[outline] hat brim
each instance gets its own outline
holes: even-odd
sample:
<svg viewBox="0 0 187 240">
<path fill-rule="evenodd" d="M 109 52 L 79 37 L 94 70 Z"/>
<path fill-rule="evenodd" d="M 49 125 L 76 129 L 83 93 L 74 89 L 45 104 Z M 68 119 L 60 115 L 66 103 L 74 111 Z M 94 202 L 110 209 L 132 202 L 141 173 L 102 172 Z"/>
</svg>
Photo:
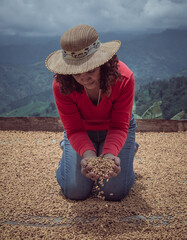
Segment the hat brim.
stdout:
<svg viewBox="0 0 187 240">
<path fill-rule="evenodd" d="M 93 69 L 102 65 L 111 59 L 116 53 L 119 49 L 121 45 L 121 41 L 115 40 L 117 41 L 105 42 L 107 43 L 102 43 L 98 50 L 94 53 L 82 59 L 76 60 L 67 60 L 63 58 L 62 54 L 62 50 L 59 50 L 52 53 L 48 56 L 45 62 L 45 64 L 48 70 L 54 73 L 67 75 L 76 74 L 87 72 Z"/>
</svg>

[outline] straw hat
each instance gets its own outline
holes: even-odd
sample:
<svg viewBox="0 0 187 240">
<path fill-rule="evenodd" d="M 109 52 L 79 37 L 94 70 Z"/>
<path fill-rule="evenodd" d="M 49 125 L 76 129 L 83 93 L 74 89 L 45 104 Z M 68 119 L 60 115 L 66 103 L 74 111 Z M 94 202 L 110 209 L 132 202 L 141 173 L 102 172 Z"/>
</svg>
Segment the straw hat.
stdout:
<svg viewBox="0 0 187 240">
<path fill-rule="evenodd" d="M 96 31 L 93 27 L 86 25 L 79 25 L 72 28 L 63 34 L 61 38 L 61 48 L 63 49 L 54 52 L 48 56 L 45 62 L 47 69 L 54 73 L 62 74 L 66 75 L 67 74 L 74 74 L 83 73 L 91 70 L 102 65 L 112 58 L 119 49 L 122 42 L 116 40 L 111 42 L 101 43 L 99 39 Z"/>
</svg>

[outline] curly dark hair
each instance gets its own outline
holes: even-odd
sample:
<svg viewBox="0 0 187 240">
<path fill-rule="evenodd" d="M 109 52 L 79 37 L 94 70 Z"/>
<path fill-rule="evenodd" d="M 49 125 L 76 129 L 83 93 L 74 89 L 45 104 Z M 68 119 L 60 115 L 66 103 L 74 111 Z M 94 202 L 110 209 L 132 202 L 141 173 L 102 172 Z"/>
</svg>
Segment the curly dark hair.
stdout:
<svg viewBox="0 0 187 240">
<path fill-rule="evenodd" d="M 107 95 L 105 96 L 109 96 L 111 92 L 111 86 L 114 85 L 117 80 L 121 80 L 121 75 L 118 71 L 118 63 L 119 61 L 117 55 L 114 55 L 109 61 L 104 64 L 100 66 L 100 72 L 101 76 L 100 83 L 100 88 L 102 89 L 102 93 L 105 94 Z M 75 90 L 79 93 L 82 93 L 83 89 L 83 86 L 76 81 L 72 75 L 55 74 L 55 78 L 58 83 L 60 83 L 60 92 L 65 95 L 69 94 L 74 90 Z"/>
</svg>

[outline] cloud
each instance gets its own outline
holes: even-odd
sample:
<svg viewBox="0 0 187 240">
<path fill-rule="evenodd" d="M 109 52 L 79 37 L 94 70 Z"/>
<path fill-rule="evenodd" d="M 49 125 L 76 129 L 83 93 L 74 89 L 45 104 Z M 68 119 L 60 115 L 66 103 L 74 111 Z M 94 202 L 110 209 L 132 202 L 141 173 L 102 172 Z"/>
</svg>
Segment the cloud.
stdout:
<svg viewBox="0 0 187 240">
<path fill-rule="evenodd" d="M 51 1 L 45 0 L 1 0 L 0 17 L 0 33 L 33 35 L 60 35 L 65 31 L 71 27 L 80 24 L 88 24 L 94 26 L 99 31 L 128 30 L 141 30 L 151 28 L 174 28 L 187 23 L 187 0 L 106 0 L 55 0 Z"/>
<path fill-rule="evenodd" d="M 186 11 L 187 9 L 187 1 L 173 0 L 161 0 L 163 1 L 157 0 L 153 0 L 155 1 L 147 1 L 147 2 L 144 7 L 144 13 L 145 19 L 149 19 L 150 21 L 150 23 L 152 23 L 156 22 L 157 24 L 161 23 L 165 26 L 172 27 L 172 26 L 177 27 L 177 25 L 184 25 L 187 21 Z"/>
</svg>

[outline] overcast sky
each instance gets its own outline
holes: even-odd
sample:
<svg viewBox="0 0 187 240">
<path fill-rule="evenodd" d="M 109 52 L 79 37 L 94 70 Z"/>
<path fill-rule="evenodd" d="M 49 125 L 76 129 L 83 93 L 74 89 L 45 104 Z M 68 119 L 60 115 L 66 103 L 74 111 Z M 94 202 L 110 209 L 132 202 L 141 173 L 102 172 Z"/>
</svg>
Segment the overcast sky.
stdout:
<svg viewBox="0 0 187 240">
<path fill-rule="evenodd" d="M 0 0 L 0 33 L 10 34 L 37 35 L 60 35 L 65 31 L 74 26 L 80 24 L 86 24 L 91 25 L 97 29 L 97 31 L 130 30 L 141 30 L 163 28 L 161 29 L 170 28 L 176 28 L 182 26 L 187 26 L 187 0 Z"/>
</svg>

